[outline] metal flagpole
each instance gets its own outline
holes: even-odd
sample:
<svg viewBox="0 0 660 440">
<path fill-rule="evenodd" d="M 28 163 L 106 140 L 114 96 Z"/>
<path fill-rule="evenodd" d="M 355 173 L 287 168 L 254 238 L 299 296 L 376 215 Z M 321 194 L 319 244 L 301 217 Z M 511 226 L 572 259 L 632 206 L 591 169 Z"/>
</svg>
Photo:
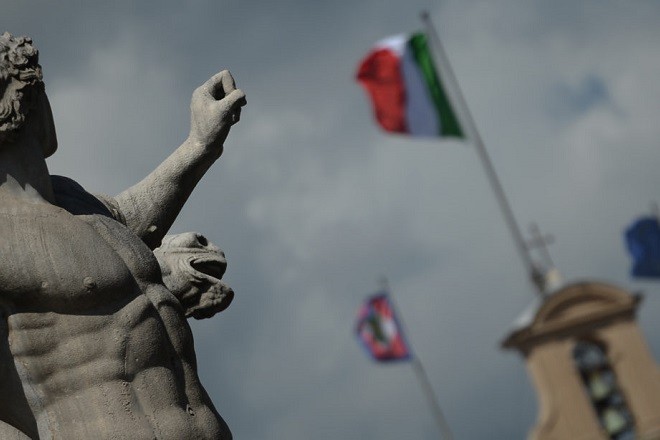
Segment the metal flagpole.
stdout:
<svg viewBox="0 0 660 440">
<path fill-rule="evenodd" d="M 421 18 L 435 44 L 438 61 L 435 66 L 440 72 L 441 78 L 448 83 L 447 92 L 453 102 L 458 103 L 459 120 L 466 124 L 470 137 L 474 142 L 483 167 L 494 193 L 516 247 L 518 253 L 538 293 L 544 297 L 543 289 L 541 284 L 542 276 L 530 256 L 525 240 L 515 219 L 514 215 L 485 146 L 477 129 L 476 125 L 462 94 L 444 51 L 437 32 L 431 21 L 429 13 L 425 11 L 421 13 Z"/>
<path fill-rule="evenodd" d="M 439 404 L 438 400 L 431 386 L 431 384 L 420 360 L 412 346 L 410 339 L 406 338 L 412 357 L 411 361 L 416 377 L 429 404 L 441 434 L 441 439 L 446 440 L 453 440 L 453 436 Z M 388 296 L 401 331 L 402 335 L 409 335 L 398 306 L 390 288 L 386 277 L 381 277 L 379 281 L 381 288 Z"/>
</svg>

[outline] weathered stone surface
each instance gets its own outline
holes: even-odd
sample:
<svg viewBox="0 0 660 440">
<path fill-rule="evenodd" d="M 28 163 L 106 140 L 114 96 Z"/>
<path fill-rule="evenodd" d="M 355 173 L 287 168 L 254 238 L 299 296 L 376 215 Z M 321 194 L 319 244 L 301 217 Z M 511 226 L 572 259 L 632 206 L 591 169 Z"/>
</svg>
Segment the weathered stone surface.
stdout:
<svg viewBox="0 0 660 440">
<path fill-rule="evenodd" d="M 163 239 L 199 179 L 220 155 L 231 126 L 238 121 L 245 98 L 227 71 L 220 72 L 194 91 L 191 106 L 191 129 L 187 140 L 142 181 L 114 197 L 90 194 L 73 180 L 50 175 L 44 159 L 57 149 L 54 123 L 42 80 L 37 52 L 29 39 L 0 36 L 0 396 L 0 439 L 229 439 L 231 433 L 198 380 L 192 334 L 185 316 L 208 317 L 226 308 L 234 294 L 221 280 L 226 264 L 223 253 L 199 234 L 189 233 Z"/>
</svg>

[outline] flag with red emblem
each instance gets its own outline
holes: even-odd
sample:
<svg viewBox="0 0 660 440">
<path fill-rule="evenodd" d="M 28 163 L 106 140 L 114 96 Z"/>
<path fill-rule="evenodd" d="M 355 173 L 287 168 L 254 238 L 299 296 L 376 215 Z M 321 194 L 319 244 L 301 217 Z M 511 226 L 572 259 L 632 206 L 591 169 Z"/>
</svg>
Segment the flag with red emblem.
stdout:
<svg viewBox="0 0 660 440">
<path fill-rule="evenodd" d="M 402 332 L 400 324 L 396 318 L 393 306 L 387 294 L 382 292 L 368 298 L 359 310 L 356 329 L 357 336 L 367 351 L 376 361 L 385 362 L 410 359 L 411 352 Z"/>
</svg>

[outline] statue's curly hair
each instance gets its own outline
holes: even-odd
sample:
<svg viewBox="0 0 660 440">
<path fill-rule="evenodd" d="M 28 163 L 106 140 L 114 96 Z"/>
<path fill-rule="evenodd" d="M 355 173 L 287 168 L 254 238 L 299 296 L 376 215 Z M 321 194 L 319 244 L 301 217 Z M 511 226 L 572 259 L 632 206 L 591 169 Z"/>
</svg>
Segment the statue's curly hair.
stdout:
<svg viewBox="0 0 660 440">
<path fill-rule="evenodd" d="M 35 105 L 38 90 L 43 88 L 42 71 L 38 61 L 38 51 L 32 44 L 32 40 L 27 37 L 14 37 L 6 32 L 0 36 L 0 144 L 11 141 L 22 126 L 29 112 Z"/>
</svg>

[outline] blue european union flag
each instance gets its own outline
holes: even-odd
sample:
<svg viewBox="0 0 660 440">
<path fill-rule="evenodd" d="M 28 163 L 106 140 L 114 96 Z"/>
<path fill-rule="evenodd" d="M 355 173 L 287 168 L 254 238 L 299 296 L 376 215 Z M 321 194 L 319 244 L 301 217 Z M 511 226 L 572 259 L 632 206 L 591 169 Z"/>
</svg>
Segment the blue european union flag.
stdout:
<svg viewBox="0 0 660 440">
<path fill-rule="evenodd" d="M 660 225 L 657 217 L 642 217 L 636 221 L 626 229 L 625 234 L 626 245 L 633 259 L 633 265 L 631 271 L 631 275 L 635 277 L 655 277 L 660 278 Z"/>
</svg>

